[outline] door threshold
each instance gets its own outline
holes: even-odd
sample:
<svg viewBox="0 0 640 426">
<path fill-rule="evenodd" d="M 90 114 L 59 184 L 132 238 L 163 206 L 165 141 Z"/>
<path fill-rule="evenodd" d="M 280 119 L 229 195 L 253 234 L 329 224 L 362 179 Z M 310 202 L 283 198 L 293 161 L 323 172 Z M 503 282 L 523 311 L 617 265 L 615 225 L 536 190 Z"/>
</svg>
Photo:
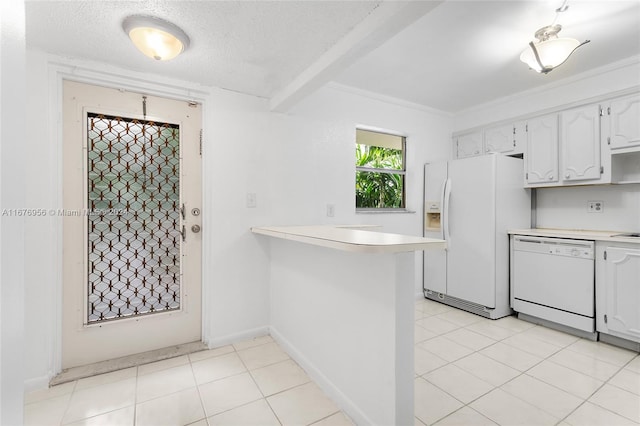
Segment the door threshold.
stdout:
<svg viewBox="0 0 640 426">
<path fill-rule="evenodd" d="M 66 369 L 51 379 L 49 383 L 49 387 L 85 378 L 98 375 L 159 361 L 184 355 L 209 349 L 202 341 L 198 341 L 154 350 L 95 363 Z"/>
</svg>

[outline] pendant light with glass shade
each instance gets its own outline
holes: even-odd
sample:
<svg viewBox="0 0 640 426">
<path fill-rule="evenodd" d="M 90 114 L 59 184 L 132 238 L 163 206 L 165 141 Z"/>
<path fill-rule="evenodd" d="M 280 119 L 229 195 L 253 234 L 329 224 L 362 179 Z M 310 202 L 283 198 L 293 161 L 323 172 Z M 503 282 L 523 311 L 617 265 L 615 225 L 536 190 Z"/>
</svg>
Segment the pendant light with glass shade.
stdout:
<svg viewBox="0 0 640 426">
<path fill-rule="evenodd" d="M 538 41 L 529 43 L 529 47 L 520 56 L 520 60 L 525 63 L 536 72 L 546 74 L 555 68 L 564 63 L 575 50 L 581 46 L 591 41 L 589 40 L 582 42 L 572 38 L 559 38 L 558 34 L 562 28 L 560 24 L 555 24 L 555 19 L 553 24 L 544 27 L 535 32 L 535 37 Z M 568 7 L 565 0 L 560 8 L 556 9 L 556 20 L 559 13 L 566 11 Z"/>
<path fill-rule="evenodd" d="M 133 15 L 124 19 L 122 27 L 133 43 L 142 53 L 151 58 L 157 60 L 167 60 L 172 59 L 187 49 L 190 43 L 189 37 L 185 34 L 183 30 L 171 23 L 162 19 L 150 16 L 138 15 Z"/>
</svg>

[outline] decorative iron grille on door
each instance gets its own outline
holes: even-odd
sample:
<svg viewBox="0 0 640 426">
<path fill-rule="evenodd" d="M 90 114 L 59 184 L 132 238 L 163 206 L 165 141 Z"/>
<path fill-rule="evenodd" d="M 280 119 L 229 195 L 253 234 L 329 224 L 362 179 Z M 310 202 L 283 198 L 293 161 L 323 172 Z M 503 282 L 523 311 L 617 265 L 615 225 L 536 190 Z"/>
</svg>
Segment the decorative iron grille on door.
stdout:
<svg viewBox="0 0 640 426">
<path fill-rule="evenodd" d="M 179 309 L 180 305 L 180 180 L 179 126 L 171 124 L 89 113 L 87 122 L 88 220 L 88 289 L 87 322 L 91 323 Z"/>
</svg>

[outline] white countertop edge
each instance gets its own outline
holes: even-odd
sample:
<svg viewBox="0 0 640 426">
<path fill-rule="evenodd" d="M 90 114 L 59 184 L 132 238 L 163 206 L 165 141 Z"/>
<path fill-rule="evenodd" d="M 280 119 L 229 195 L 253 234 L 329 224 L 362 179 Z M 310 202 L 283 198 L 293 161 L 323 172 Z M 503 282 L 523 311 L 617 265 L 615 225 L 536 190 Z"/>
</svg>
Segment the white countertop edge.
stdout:
<svg viewBox="0 0 640 426">
<path fill-rule="evenodd" d="M 289 226 L 267 227 L 252 227 L 251 232 L 262 235 L 345 251 L 364 253 L 389 253 L 419 251 L 434 249 L 446 249 L 446 242 L 442 240 L 388 233 L 374 232 L 363 229 L 356 229 L 360 226 L 321 226 Z"/>
<path fill-rule="evenodd" d="M 577 239 L 597 241 L 603 241 L 640 244 L 640 238 L 615 236 L 617 234 L 626 233 L 619 231 L 604 231 L 582 230 L 563 229 L 543 228 L 536 228 L 534 229 L 519 229 L 509 230 L 508 233 L 512 235 L 523 235 L 547 237 L 553 237 Z"/>
</svg>

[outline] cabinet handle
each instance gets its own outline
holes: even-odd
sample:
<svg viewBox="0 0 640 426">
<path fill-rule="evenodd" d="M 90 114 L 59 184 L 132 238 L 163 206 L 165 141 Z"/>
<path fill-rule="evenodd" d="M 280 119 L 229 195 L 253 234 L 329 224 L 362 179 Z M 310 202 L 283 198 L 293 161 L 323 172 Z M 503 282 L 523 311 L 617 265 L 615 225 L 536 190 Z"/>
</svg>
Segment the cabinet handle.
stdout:
<svg viewBox="0 0 640 426">
<path fill-rule="evenodd" d="M 548 178 L 549 180 L 553 180 L 554 178 L 553 174 L 552 176 L 551 174 Z"/>
<path fill-rule="evenodd" d="M 569 179 L 570 178 L 570 174 L 568 173 L 566 173 L 565 176 L 566 179 Z"/>
</svg>

